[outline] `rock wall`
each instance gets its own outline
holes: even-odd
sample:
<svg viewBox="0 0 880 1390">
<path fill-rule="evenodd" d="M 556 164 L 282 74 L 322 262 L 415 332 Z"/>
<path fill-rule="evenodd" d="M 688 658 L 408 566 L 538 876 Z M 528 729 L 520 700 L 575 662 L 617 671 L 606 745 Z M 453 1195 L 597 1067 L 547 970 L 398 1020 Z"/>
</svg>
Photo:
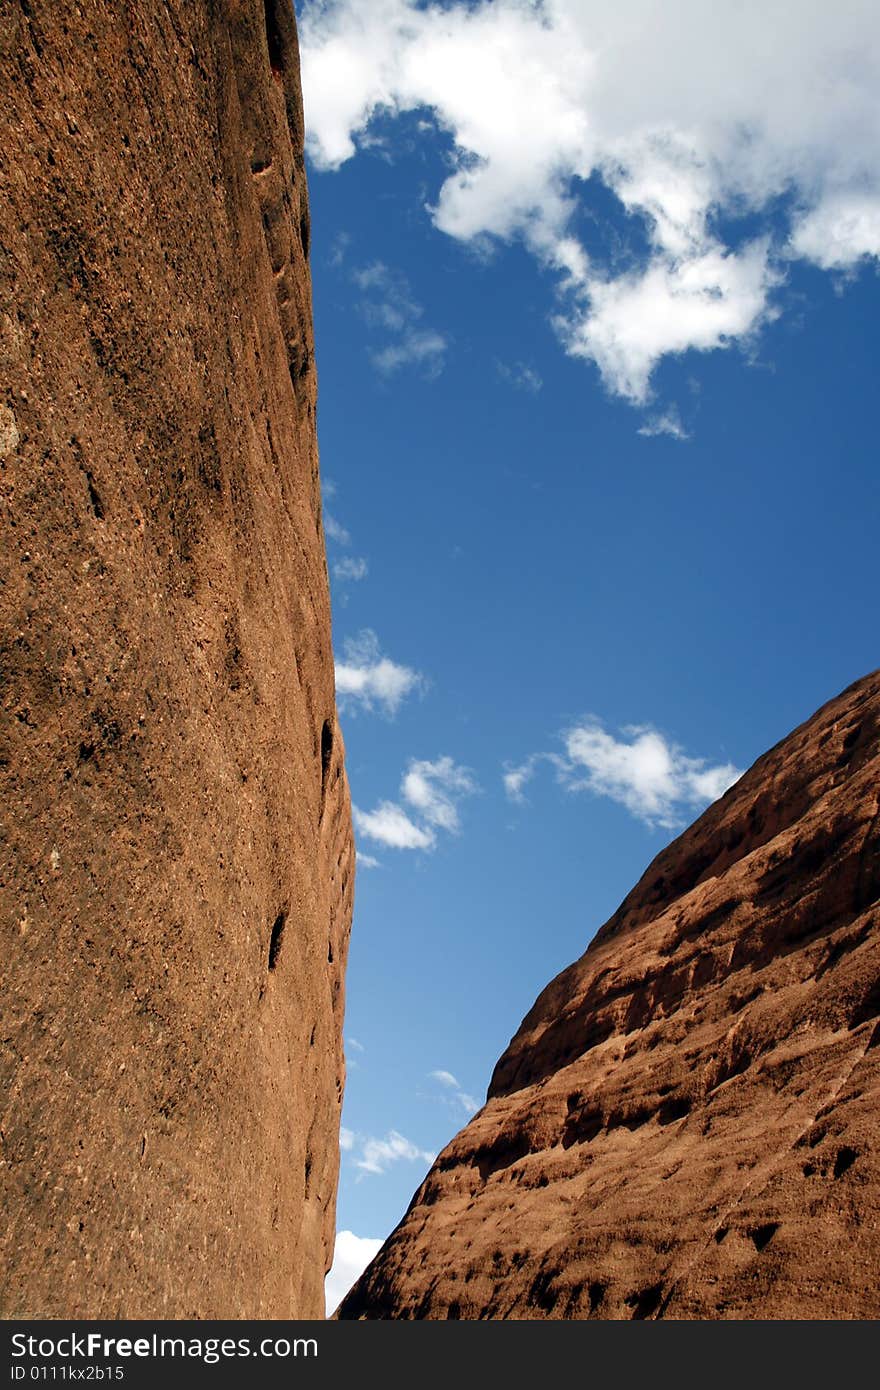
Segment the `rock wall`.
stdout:
<svg viewBox="0 0 880 1390">
<path fill-rule="evenodd" d="M 440 1155 L 403 1220 L 339 1310 L 343 1318 L 877 1318 L 880 1304 L 880 672 L 855 684 L 769 753 L 658 858 L 583 956 L 544 990 L 496 1067 L 485 1107 Z"/>
<path fill-rule="evenodd" d="M 354 864 L 342 744 L 337 727 L 316 442 L 308 216 L 296 34 L 288 0 L 0 1 L 0 565 L 0 925 L 2 945 L 0 1310 L 7 1317 L 322 1317 L 324 1272 L 332 1252 L 343 1066 L 340 1031 Z"/>
</svg>

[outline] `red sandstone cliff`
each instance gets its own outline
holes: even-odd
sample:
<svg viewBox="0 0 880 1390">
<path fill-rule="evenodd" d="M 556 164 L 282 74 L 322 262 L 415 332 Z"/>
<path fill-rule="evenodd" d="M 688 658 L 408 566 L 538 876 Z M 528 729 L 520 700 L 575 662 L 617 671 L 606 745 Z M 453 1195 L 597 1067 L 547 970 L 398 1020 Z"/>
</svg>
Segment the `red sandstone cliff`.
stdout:
<svg viewBox="0 0 880 1390">
<path fill-rule="evenodd" d="M 584 955 L 545 989 L 496 1067 L 486 1106 L 440 1155 L 405 1217 L 339 1311 L 342 1318 L 773 1318 L 878 1317 L 880 1302 L 880 672 L 849 688 L 768 754 L 657 859 Z"/>
<path fill-rule="evenodd" d="M 323 1276 L 332 1246 L 343 1069 L 340 1024 L 354 869 L 342 745 L 337 729 L 317 460 L 306 188 L 296 34 L 288 0 L 91 0 L 75 7 L 48 0 L 0 0 L 0 504 L 3 536 L 0 581 L 0 926 L 2 941 L 0 1309 L 7 1316 L 322 1316 Z"/>
</svg>

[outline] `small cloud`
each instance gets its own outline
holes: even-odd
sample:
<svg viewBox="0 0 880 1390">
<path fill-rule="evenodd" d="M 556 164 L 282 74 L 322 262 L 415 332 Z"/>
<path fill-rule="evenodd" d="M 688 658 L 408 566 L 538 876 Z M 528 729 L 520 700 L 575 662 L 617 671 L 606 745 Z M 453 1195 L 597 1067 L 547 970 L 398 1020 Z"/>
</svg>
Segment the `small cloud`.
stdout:
<svg viewBox="0 0 880 1390">
<path fill-rule="evenodd" d="M 649 417 L 638 430 L 638 434 L 645 437 L 652 437 L 665 435 L 680 441 L 687 441 L 692 437 L 683 425 L 677 408 L 673 406 L 660 414 Z"/>
<path fill-rule="evenodd" d="M 353 1149 L 355 1141 L 355 1132 L 343 1126 L 340 1129 L 340 1149 L 344 1152 L 348 1152 Z"/>
<path fill-rule="evenodd" d="M 381 1239 L 360 1237 L 347 1230 L 337 1232 L 332 1267 L 325 1280 L 325 1308 L 328 1317 L 332 1314 L 378 1252 L 383 1243 Z"/>
<path fill-rule="evenodd" d="M 368 870 L 382 867 L 381 862 L 375 857 L 360 851 L 356 853 L 356 860 L 358 867 Z"/>
<path fill-rule="evenodd" d="M 433 832 L 417 826 L 397 804 L 386 801 L 380 803 L 372 812 L 365 812 L 353 804 L 352 811 L 355 828 L 358 834 L 390 848 L 430 850 L 434 847 L 435 839 Z"/>
<path fill-rule="evenodd" d="M 337 658 L 335 667 L 337 694 L 341 708 L 373 710 L 378 704 L 388 717 L 393 717 L 404 699 L 413 692 L 424 688 L 424 677 L 418 672 L 383 656 L 376 633 L 370 629 L 364 629 L 355 637 L 346 639 L 343 645 L 343 658 Z"/>
<path fill-rule="evenodd" d="M 607 390 L 639 406 L 646 406 L 652 398 L 652 377 L 659 362 L 666 356 L 680 356 L 690 351 L 712 352 L 736 343 L 745 348 L 779 313 L 770 298 L 783 282 L 783 275 L 771 261 L 769 240 L 761 237 L 736 251 L 724 249 L 707 234 L 699 237 L 684 256 L 660 244 L 646 266 L 609 279 L 585 270 L 567 316 L 559 315 L 554 322 L 567 352 L 596 364 Z"/>
<path fill-rule="evenodd" d="M 321 482 L 321 488 L 322 500 L 325 502 L 332 499 L 337 494 L 337 486 L 334 480 L 328 477 L 322 477 Z"/>
<path fill-rule="evenodd" d="M 343 582 L 349 581 L 356 582 L 365 578 L 368 572 L 368 562 L 363 557 L 351 557 L 347 556 L 335 562 L 332 567 L 333 577 Z"/>
<path fill-rule="evenodd" d="M 524 362 L 506 363 L 496 360 L 496 369 L 499 377 L 515 388 L 537 395 L 543 387 L 543 380 L 536 370 Z"/>
<path fill-rule="evenodd" d="M 361 1141 L 360 1157 L 355 1161 L 355 1165 L 363 1174 L 374 1175 L 384 1174 L 391 1165 L 400 1161 L 419 1162 L 430 1166 L 436 1158 L 436 1153 L 422 1149 L 393 1129 L 382 1139 L 366 1138 Z"/>
<path fill-rule="evenodd" d="M 356 832 L 391 848 L 430 850 L 436 846 L 436 832 L 458 833 L 460 826 L 458 800 L 479 790 L 469 770 L 454 763 L 451 757 L 443 756 L 433 761 L 411 759 L 401 782 L 401 796 L 409 810 L 397 803 L 383 800 L 373 812 L 365 812 L 355 806 L 352 810 Z"/>
<path fill-rule="evenodd" d="M 370 354 L 372 362 L 381 373 L 389 375 L 408 365 L 422 366 L 429 377 L 433 378 L 442 371 L 447 342 L 443 336 L 433 331 L 415 332 L 406 331 L 399 342 Z"/>
<path fill-rule="evenodd" d="M 558 780 L 569 792 L 587 791 L 616 801 L 649 826 L 673 829 L 681 827 L 683 811 L 705 805 L 717 799 L 742 776 L 742 770 L 730 763 L 711 765 L 704 759 L 688 756 L 679 746 L 649 725 L 623 728 L 620 738 L 608 733 L 597 718 L 589 716 L 564 734 L 565 755 L 548 753 L 532 755 L 522 766 L 509 769 L 503 777 L 510 798 L 522 802 L 522 787 L 541 759 L 555 766 Z"/>
<path fill-rule="evenodd" d="M 403 300 L 405 296 L 403 277 L 394 275 L 384 263 L 377 261 L 370 265 L 352 270 L 351 278 L 355 285 L 364 292 L 379 291 L 398 300 Z"/>
<path fill-rule="evenodd" d="M 346 1045 L 351 1049 L 359 1053 L 365 1053 L 365 1046 L 357 1039 L 352 1036 L 346 1037 Z"/>
<path fill-rule="evenodd" d="M 525 802 L 523 787 L 531 780 L 534 775 L 540 755 L 533 755 L 522 764 L 517 766 L 508 765 L 503 775 L 503 783 L 506 794 L 513 801 L 521 804 Z"/>
<path fill-rule="evenodd" d="M 424 760 L 412 760 L 404 776 L 401 788 L 404 799 L 421 814 L 430 825 L 452 832 L 457 832 L 459 828 L 458 799 L 476 792 L 476 786 L 469 771 L 456 765 L 451 757 L 445 756 L 434 761 Z"/>
<path fill-rule="evenodd" d="M 829 194 L 807 213 L 801 216 L 794 226 L 788 248 L 789 254 L 808 259 L 826 271 L 851 272 L 863 261 L 870 258 L 880 259 L 880 196 L 877 192 L 858 191 Z"/>
<path fill-rule="evenodd" d="M 362 581 L 368 574 L 368 562 L 364 557 L 350 556 L 342 556 L 334 561 L 331 567 L 332 576 L 341 584 Z M 325 537 L 327 541 L 342 547 L 349 547 L 353 541 L 350 532 L 333 514 L 325 510 L 323 520 Z M 322 486 L 322 495 L 325 500 L 336 494 L 336 486 L 328 478 Z M 344 605 L 347 600 L 347 596 L 341 591 L 336 595 Z"/>
<path fill-rule="evenodd" d="M 409 366 L 420 368 L 428 378 L 436 377 L 442 370 L 448 343 L 443 335 L 422 323 L 424 309 L 413 297 L 406 277 L 379 261 L 351 271 L 351 279 L 364 296 L 358 307 L 362 317 L 370 328 L 390 341 L 369 351 L 370 358 L 377 370 L 387 376 Z"/>
<path fill-rule="evenodd" d="M 743 772 L 731 764 L 707 766 L 705 760 L 690 757 L 651 726 L 637 726 L 624 729 L 622 739 L 605 732 L 598 720 L 589 718 L 567 732 L 565 738 L 567 762 L 560 765 L 561 779 L 570 791 L 589 790 L 617 801 L 648 824 L 674 828 L 681 824 L 680 809 L 714 801 L 737 781 Z"/>
<path fill-rule="evenodd" d="M 439 1083 L 444 1089 L 444 1094 L 433 1099 L 440 1099 L 454 1109 L 459 1106 L 468 1116 L 475 1114 L 480 1107 L 474 1097 L 462 1090 L 460 1084 L 454 1075 L 447 1070 L 438 1069 L 429 1073 L 429 1078 Z"/>
<path fill-rule="evenodd" d="M 330 265 L 335 268 L 341 267 L 345 258 L 352 239 L 346 231 L 340 231 L 333 240 L 328 259 Z"/>
<path fill-rule="evenodd" d="M 351 542 L 351 536 L 347 529 L 339 523 L 335 517 L 328 513 L 324 513 L 324 529 L 326 538 L 342 546 L 348 546 Z"/>
<path fill-rule="evenodd" d="M 430 1078 L 435 1080 L 445 1087 L 455 1089 L 459 1088 L 459 1083 L 453 1074 L 446 1070 L 438 1069 L 429 1073 Z"/>
</svg>

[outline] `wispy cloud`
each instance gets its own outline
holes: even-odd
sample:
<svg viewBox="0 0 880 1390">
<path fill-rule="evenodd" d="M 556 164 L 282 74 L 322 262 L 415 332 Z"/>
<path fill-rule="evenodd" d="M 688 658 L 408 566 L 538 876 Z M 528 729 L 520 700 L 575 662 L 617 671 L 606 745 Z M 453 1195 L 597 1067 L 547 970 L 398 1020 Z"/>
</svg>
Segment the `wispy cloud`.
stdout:
<svg viewBox="0 0 880 1390">
<path fill-rule="evenodd" d="M 340 1150 L 347 1153 L 353 1149 L 355 1141 L 355 1135 L 353 1131 L 345 1126 L 341 1126 L 340 1131 Z"/>
<path fill-rule="evenodd" d="M 459 1107 L 468 1116 L 475 1114 L 480 1108 L 479 1102 L 471 1095 L 462 1089 L 456 1077 L 449 1070 L 438 1069 L 429 1073 L 429 1079 L 436 1081 L 443 1089 L 443 1093 L 439 1098 L 452 1103 L 453 1108 Z"/>
<path fill-rule="evenodd" d="M 349 532 L 331 513 L 324 512 L 324 531 L 327 539 L 343 546 L 348 546 L 351 542 L 351 536 Z"/>
<path fill-rule="evenodd" d="M 370 354 L 372 362 L 380 372 L 390 375 L 406 365 L 421 366 L 428 377 L 435 377 L 442 369 L 447 343 L 443 336 L 432 330 L 405 331 L 400 342 L 391 344 Z"/>
<path fill-rule="evenodd" d="M 364 629 L 355 637 L 347 638 L 343 644 L 343 656 L 335 660 L 337 695 L 341 708 L 351 710 L 361 709 L 371 711 L 378 706 L 388 717 L 393 717 L 406 697 L 424 688 L 426 683 L 424 677 L 418 672 L 383 655 L 377 635 L 372 629 Z"/>
<path fill-rule="evenodd" d="M 357 865 L 366 870 L 381 868 L 381 861 L 371 855 L 358 851 L 356 857 Z"/>
<path fill-rule="evenodd" d="M 545 755 L 532 755 L 519 765 L 507 765 L 503 774 L 503 785 L 508 796 L 513 802 L 523 803 L 525 798 L 523 789 L 534 775 L 539 761 Z"/>
<path fill-rule="evenodd" d="M 334 559 L 329 567 L 333 577 L 340 585 L 363 580 L 369 572 L 368 560 L 362 556 L 342 555 Z M 353 543 L 350 531 L 340 522 L 336 516 L 325 509 L 323 517 L 325 537 L 328 543 L 346 549 Z M 333 481 L 326 479 L 322 484 L 322 497 L 325 502 L 336 495 L 337 487 Z M 346 597 L 343 593 L 342 602 L 346 602 Z"/>
<path fill-rule="evenodd" d="M 413 296 L 406 277 L 379 261 L 351 271 L 351 278 L 362 294 L 358 309 L 368 326 L 389 341 L 370 349 L 370 357 L 377 370 L 388 376 L 407 366 L 419 368 L 427 378 L 436 377 L 442 370 L 448 343 L 443 334 L 423 324 L 424 308 Z"/>
<path fill-rule="evenodd" d="M 400 796 L 406 807 L 397 802 L 383 801 L 370 813 L 353 806 L 352 810 L 356 833 L 390 848 L 428 850 L 435 848 L 438 830 L 454 834 L 460 830 L 459 804 L 462 799 L 475 793 L 478 788 L 469 769 L 457 765 L 450 756 L 441 756 L 436 761 L 411 759 L 401 781 Z"/>
<path fill-rule="evenodd" d="M 453 1074 L 446 1070 L 438 1069 L 428 1074 L 430 1078 L 437 1081 L 442 1085 L 448 1088 L 457 1088 L 459 1084 Z"/>
<path fill-rule="evenodd" d="M 325 1280 L 325 1309 L 328 1317 L 332 1314 L 380 1249 L 383 1242 L 379 1238 L 360 1237 L 348 1230 L 340 1230 L 336 1236 L 333 1265 Z"/>
<path fill-rule="evenodd" d="M 523 789 L 543 761 L 554 766 L 558 781 L 570 792 L 586 791 L 615 800 L 647 825 L 673 829 L 681 826 L 683 814 L 716 800 L 741 777 L 743 771 L 730 763 L 710 764 L 706 759 L 689 756 L 677 745 L 651 726 L 629 726 L 620 731 L 619 737 L 607 732 L 598 719 L 589 716 L 563 734 L 564 754 L 548 753 L 533 754 L 520 766 L 508 766 L 503 777 L 506 792 L 513 801 L 524 801 Z"/>
<path fill-rule="evenodd" d="M 338 269 L 343 263 L 346 257 L 351 241 L 351 235 L 344 231 L 340 231 L 334 238 L 331 244 L 330 252 L 328 258 L 329 264 L 334 268 Z"/>
<path fill-rule="evenodd" d="M 450 133 L 452 145 L 448 168 L 429 208 L 437 229 L 472 246 L 517 239 L 557 278 L 556 322 L 565 350 L 596 365 L 608 390 L 642 406 L 651 403 L 653 370 L 668 355 L 748 344 L 779 311 L 776 293 L 793 257 L 836 273 L 880 256 L 880 27 L 871 0 L 850 0 L 843 5 L 707 5 L 700 0 L 608 2 L 604 0 L 456 0 L 427 6 L 416 0 L 310 0 L 302 6 L 301 40 L 310 156 L 323 169 L 337 169 L 363 146 L 377 117 L 422 112 L 421 127 Z M 596 182 L 603 184 L 614 212 L 607 228 L 592 218 L 589 247 L 579 231 Z"/>
<path fill-rule="evenodd" d="M 496 369 L 499 377 L 515 388 L 537 395 L 543 387 L 543 379 L 537 371 L 526 363 L 521 361 L 510 363 L 496 361 Z"/>
<path fill-rule="evenodd" d="M 638 434 L 647 437 L 653 437 L 665 435 L 679 441 L 687 441 L 692 437 L 682 423 L 678 409 L 673 406 L 660 413 L 649 416 L 638 429 Z"/>
<path fill-rule="evenodd" d="M 333 576 L 342 581 L 350 581 L 357 582 L 364 579 L 368 573 L 368 562 L 362 557 L 354 557 L 346 556 L 334 562 L 332 568 Z"/>
<path fill-rule="evenodd" d="M 436 1157 L 436 1153 L 421 1148 L 395 1130 L 391 1130 L 382 1138 L 356 1136 L 356 1146 L 359 1154 L 355 1161 L 355 1167 L 364 1175 L 380 1175 L 385 1173 L 391 1165 L 401 1162 L 418 1162 L 430 1167 Z"/>
</svg>

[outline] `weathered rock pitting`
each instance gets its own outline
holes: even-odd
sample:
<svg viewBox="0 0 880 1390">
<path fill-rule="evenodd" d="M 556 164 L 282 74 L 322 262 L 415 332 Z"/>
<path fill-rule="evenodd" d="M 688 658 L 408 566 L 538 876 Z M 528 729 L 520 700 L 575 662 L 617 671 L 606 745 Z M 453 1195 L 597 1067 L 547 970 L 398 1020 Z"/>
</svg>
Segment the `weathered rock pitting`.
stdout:
<svg viewBox="0 0 880 1390">
<path fill-rule="evenodd" d="M 146 0 L 136 5 L 8 0 L 0 2 L 0 503 L 3 535 L 0 580 L 0 925 L 2 941 L 0 1310 L 8 1317 L 279 1317 L 323 1315 L 323 1275 L 332 1249 L 343 1067 L 340 1028 L 354 866 L 342 745 L 337 728 L 316 443 L 308 215 L 296 33 L 289 0 Z"/>
<path fill-rule="evenodd" d="M 343 1318 L 778 1318 L 877 1317 L 880 1305 L 880 672 L 851 687 L 771 751 L 659 857 L 581 958 L 544 990 L 495 1069 L 486 1106 L 441 1153 L 403 1220 L 339 1310 Z"/>
</svg>

